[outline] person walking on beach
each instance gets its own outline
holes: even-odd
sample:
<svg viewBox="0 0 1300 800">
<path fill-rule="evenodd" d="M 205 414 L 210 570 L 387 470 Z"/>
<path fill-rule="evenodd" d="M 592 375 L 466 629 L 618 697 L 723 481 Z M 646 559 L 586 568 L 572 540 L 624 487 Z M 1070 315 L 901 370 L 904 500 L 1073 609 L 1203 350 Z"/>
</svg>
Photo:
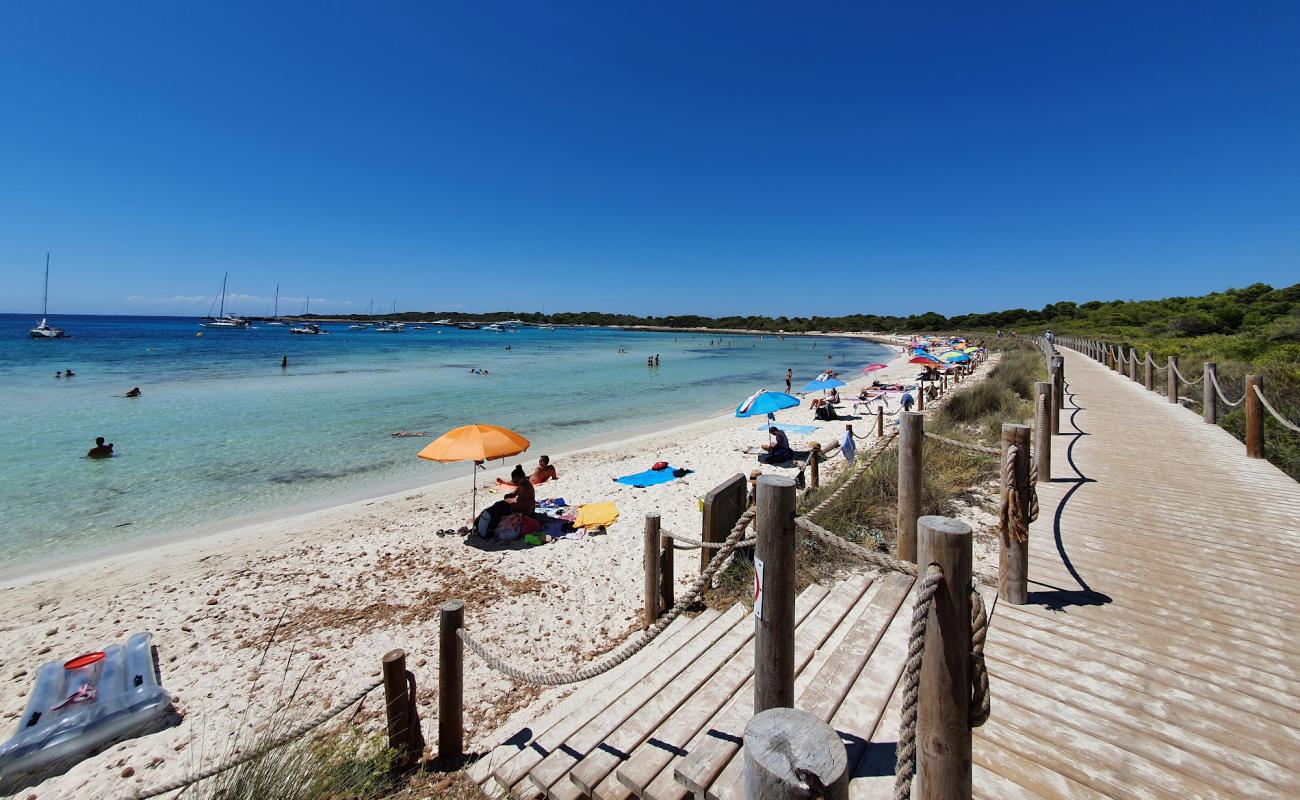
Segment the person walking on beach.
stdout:
<svg viewBox="0 0 1300 800">
<path fill-rule="evenodd" d="M 108 458 L 114 456 L 113 443 L 105 443 L 105 438 L 101 436 L 96 438 L 95 445 L 87 453 L 87 458 L 96 459 Z"/>
<path fill-rule="evenodd" d="M 785 386 L 787 394 L 791 392 L 792 388 L 792 369 L 788 368 L 786 372 L 785 379 Z"/>
<path fill-rule="evenodd" d="M 660 356 L 659 354 L 655 354 L 654 359 L 654 366 L 656 367 L 660 366 Z"/>
</svg>

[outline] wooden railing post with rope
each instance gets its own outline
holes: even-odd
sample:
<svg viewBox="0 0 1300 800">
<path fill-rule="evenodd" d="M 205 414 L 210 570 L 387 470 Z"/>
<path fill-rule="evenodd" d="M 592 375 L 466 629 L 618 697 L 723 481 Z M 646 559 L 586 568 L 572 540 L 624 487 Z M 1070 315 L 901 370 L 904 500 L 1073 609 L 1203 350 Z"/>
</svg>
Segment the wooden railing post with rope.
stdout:
<svg viewBox="0 0 1300 800">
<path fill-rule="evenodd" d="M 1213 362 L 1205 362 L 1203 374 L 1203 422 L 1210 424 L 1217 424 L 1217 397 L 1214 387 L 1217 374 L 1217 364 Z"/>
<path fill-rule="evenodd" d="M 386 729 L 388 745 L 397 755 L 395 766 L 400 769 L 407 768 L 420 758 L 424 743 L 415 709 L 415 698 L 412 689 L 411 673 L 406 669 L 406 652 L 401 649 L 393 649 L 382 658 L 382 673 L 385 697 Z"/>
<path fill-rule="evenodd" d="M 884 410 L 883 406 L 877 407 L 877 436 L 883 438 L 884 434 Z"/>
<path fill-rule="evenodd" d="M 903 412 L 899 418 L 897 507 L 897 531 L 896 558 L 915 563 L 917 556 L 916 521 L 920 514 L 921 507 L 924 428 L 924 415 L 918 412 Z"/>
<path fill-rule="evenodd" d="M 916 767 L 919 797 L 923 800 L 968 800 L 972 795 L 972 741 L 970 717 L 971 683 L 971 634 L 972 528 L 961 521 L 937 516 L 925 516 L 918 520 L 918 565 L 937 565 L 942 576 L 930 607 L 925 629 L 924 652 L 920 673 L 920 699 L 916 724 Z"/>
<path fill-rule="evenodd" d="M 1037 466 L 1038 480 L 1048 482 L 1051 478 L 1051 448 L 1052 438 L 1050 427 L 1053 399 L 1052 385 L 1050 381 L 1035 382 L 1035 413 L 1034 424 L 1035 462 Z"/>
<path fill-rule="evenodd" d="M 1132 382 L 1137 382 L 1137 368 L 1136 347 L 1130 347 L 1129 352 L 1129 377 Z"/>
<path fill-rule="evenodd" d="M 1179 389 L 1178 376 L 1178 356 L 1171 355 L 1168 360 L 1167 375 L 1167 398 L 1169 403 L 1174 404 L 1178 404 L 1178 393 Z"/>
<path fill-rule="evenodd" d="M 1062 390 L 1063 382 L 1061 378 L 1061 368 L 1056 356 L 1049 360 L 1049 382 L 1052 388 L 1051 395 L 1051 401 L 1049 409 L 1047 430 L 1049 435 L 1056 435 L 1060 433 L 1060 406 L 1057 401 L 1058 395 Z"/>
<path fill-rule="evenodd" d="M 1018 424 L 1003 424 L 1002 429 L 1002 462 L 1001 490 L 1005 505 L 1015 504 L 1003 512 L 1006 522 L 1000 542 L 999 571 L 999 598 L 1017 606 L 1027 603 L 1028 543 L 1027 530 L 1022 530 L 1019 521 L 1026 521 L 1022 527 L 1027 528 L 1027 521 L 1031 519 L 1030 427 Z"/>
<path fill-rule="evenodd" d="M 1246 450 L 1247 456 L 1251 458 L 1264 458 L 1264 412 L 1260 394 L 1263 389 L 1263 378 L 1258 375 L 1247 375 L 1245 381 L 1245 410 L 1246 424 L 1245 428 Z"/>
<path fill-rule="evenodd" d="M 820 486 L 820 468 L 819 464 L 822 459 L 821 444 L 813 441 L 810 445 L 810 454 L 808 459 L 809 471 L 809 488 L 816 491 Z"/>
<path fill-rule="evenodd" d="M 661 518 L 659 513 L 647 513 L 645 519 L 643 538 L 643 572 L 644 576 L 643 589 L 643 629 L 649 629 L 658 618 L 662 610 L 660 603 L 660 585 L 661 581 L 660 570 L 661 563 L 660 552 L 660 538 Z"/>
<path fill-rule="evenodd" d="M 794 703 L 795 561 L 796 542 L 795 521 L 797 499 L 794 480 L 783 476 L 765 475 L 759 478 L 757 487 L 755 560 L 754 714 L 773 708 L 792 708 Z"/>
<path fill-rule="evenodd" d="M 460 600 L 451 600 L 440 605 L 438 673 L 438 759 L 445 768 L 457 768 L 463 760 L 464 747 L 463 702 L 463 643 L 460 633 L 464 626 L 464 602 Z"/>
<path fill-rule="evenodd" d="M 1149 349 L 1146 353 L 1144 363 L 1144 387 L 1149 391 L 1154 391 L 1154 362 Z"/>
</svg>

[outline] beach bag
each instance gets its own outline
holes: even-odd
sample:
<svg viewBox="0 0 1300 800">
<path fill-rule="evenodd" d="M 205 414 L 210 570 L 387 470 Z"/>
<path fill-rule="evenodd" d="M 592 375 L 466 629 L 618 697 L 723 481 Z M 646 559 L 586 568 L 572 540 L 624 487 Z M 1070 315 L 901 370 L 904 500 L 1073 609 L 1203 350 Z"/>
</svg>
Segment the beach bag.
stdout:
<svg viewBox="0 0 1300 800">
<path fill-rule="evenodd" d="M 530 515 L 521 515 L 521 520 L 519 525 L 519 529 L 522 534 L 526 535 L 535 533 L 541 530 L 541 523 L 537 519 Z"/>
<path fill-rule="evenodd" d="M 496 536 L 500 541 L 507 542 L 517 539 L 522 535 L 520 514 L 511 514 L 501 519 L 496 529 Z"/>
<path fill-rule="evenodd" d="M 652 470 L 659 471 L 665 469 L 669 466 L 668 463 L 669 462 L 661 461 L 653 464 L 651 468 Z"/>
<path fill-rule="evenodd" d="M 492 538 L 494 534 L 491 525 L 492 515 L 489 509 L 483 509 L 477 518 L 474 525 L 475 532 L 480 538 L 487 539 Z"/>
</svg>

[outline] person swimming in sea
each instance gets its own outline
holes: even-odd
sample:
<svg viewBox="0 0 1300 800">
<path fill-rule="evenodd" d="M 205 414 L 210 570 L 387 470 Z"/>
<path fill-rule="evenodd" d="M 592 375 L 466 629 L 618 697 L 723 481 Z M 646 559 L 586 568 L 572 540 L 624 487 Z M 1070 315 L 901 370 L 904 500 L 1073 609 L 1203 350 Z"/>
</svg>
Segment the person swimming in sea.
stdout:
<svg viewBox="0 0 1300 800">
<path fill-rule="evenodd" d="M 140 387 L 135 387 L 127 392 L 124 396 L 128 398 L 136 398 L 140 397 L 142 393 Z"/>
<path fill-rule="evenodd" d="M 105 443 L 105 438 L 101 436 L 95 439 L 96 444 L 87 453 L 87 458 L 96 459 L 108 458 L 114 456 L 113 443 Z"/>
</svg>

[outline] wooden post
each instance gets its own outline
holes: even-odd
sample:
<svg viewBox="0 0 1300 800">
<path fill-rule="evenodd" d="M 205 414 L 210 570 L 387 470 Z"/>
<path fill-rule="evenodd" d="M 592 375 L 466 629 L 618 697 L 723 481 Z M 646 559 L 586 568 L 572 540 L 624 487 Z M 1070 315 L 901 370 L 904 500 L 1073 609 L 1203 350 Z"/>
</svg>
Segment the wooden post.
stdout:
<svg viewBox="0 0 1300 800">
<path fill-rule="evenodd" d="M 406 675 L 405 650 L 395 649 L 384 655 L 382 662 L 382 671 L 385 698 L 386 728 L 388 747 L 396 752 L 399 766 L 404 767 L 408 765 L 413 757 L 420 756 L 410 752 L 411 703 L 413 699 L 409 697 Z"/>
<path fill-rule="evenodd" d="M 920 680 L 916 744 L 918 797 L 927 800 L 969 800 L 972 796 L 972 753 L 969 708 L 971 689 L 969 672 L 971 631 L 969 593 L 971 589 L 972 561 L 972 530 L 966 523 L 944 517 L 926 516 L 919 519 L 919 565 L 938 564 L 943 571 L 943 579 L 935 595 L 928 618 Z"/>
<path fill-rule="evenodd" d="M 1137 382 L 1137 370 L 1136 349 L 1130 346 L 1129 355 L 1129 377 L 1133 382 Z"/>
<path fill-rule="evenodd" d="M 1051 444 L 1052 432 L 1050 428 L 1053 409 L 1052 386 L 1050 381 L 1035 382 L 1035 416 L 1034 425 L 1035 457 L 1038 481 L 1051 481 Z"/>
<path fill-rule="evenodd" d="M 658 610 L 659 614 L 665 613 L 674 606 L 674 553 L 673 540 L 668 536 L 661 533 L 659 541 L 659 575 Z"/>
<path fill-rule="evenodd" d="M 1021 519 L 1028 519 L 1030 480 L 1030 430 L 1028 426 L 1017 424 L 1003 424 L 1002 429 L 1002 469 L 1001 492 L 1006 492 L 1006 466 L 1010 446 L 1015 445 L 1017 449 L 1016 459 L 1013 467 L 1015 482 L 1020 504 L 1018 511 Z M 999 598 L 1016 605 L 1027 603 L 1028 542 L 1013 542 L 1004 536 L 1000 544 L 999 573 Z"/>
<path fill-rule="evenodd" d="M 884 434 L 884 410 L 883 405 L 877 408 L 877 432 L 878 438 L 883 438 Z"/>
<path fill-rule="evenodd" d="M 898 449 L 898 483 L 897 494 L 898 516 L 896 549 L 898 559 L 916 563 L 917 545 L 917 522 L 921 509 L 924 424 L 924 416 L 916 412 L 904 412 L 899 419 L 900 435 Z"/>
<path fill-rule="evenodd" d="M 658 605 L 660 588 L 660 531 L 661 519 L 659 513 L 648 513 L 645 518 L 643 546 L 644 592 L 643 621 L 643 629 L 649 629 L 657 619 L 661 610 Z"/>
<path fill-rule="evenodd" d="M 919 381 L 918 385 L 917 412 L 923 412 L 925 407 L 925 381 Z"/>
<path fill-rule="evenodd" d="M 1167 371 L 1167 395 L 1169 404 L 1178 404 L 1178 379 L 1176 370 L 1178 362 L 1177 356 L 1170 356 Z"/>
<path fill-rule="evenodd" d="M 1059 355 L 1054 357 L 1057 375 L 1053 393 L 1055 401 L 1055 405 L 1058 410 L 1064 408 L 1065 380 L 1064 357 Z M 1059 427 L 1055 430 L 1059 431 Z"/>
<path fill-rule="evenodd" d="M 809 470 L 809 487 L 814 490 L 819 488 L 819 465 L 821 458 L 821 447 L 820 443 L 814 442 L 810 446 L 810 456 L 808 460 Z"/>
<path fill-rule="evenodd" d="M 463 712 L 463 644 L 458 632 L 464 627 L 464 602 L 460 600 L 451 600 L 440 605 L 440 638 L 438 688 L 438 757 L 444 767 L 457 768 L 463 760 L 464 743 Z"/>
<path fill-rule="evenodd" d="M 743 737 L 743 758 L 746 800 L 780 800 L 813 796 L 827 800 L 847 800 L 849 795 L 847 754 L 842 740 L 830 725 L 809 713 L 791 708 L 777 708 L 764 711 L 752 717 L 745 727 Z M 809 792 L 812 776 L 817 784 L 813 792 Z"/>
<path fill-rule="evenodd" d="M 1202 381 L 1203 387 L 1203 419 L 1206 424 L 1217 424 L 1217 397 L 1214 387 L 1214 380 L 1217 375 L 1217 364 L 1213 362 L 1205 362 Z"/>
<path fill-rule="evenodd" d="M 784 476 L 764 475 L 759 478 L 756 507 L 757 540 L 755 544 L 755 581 L 754 714 L 773 708 L 792 708 L 794 699 L 794 676 L 795 524 L 796 497 L 794 480 Z"/>
<path fill-rule="evenodd" d="M 1147 390 L 1153 390 L 1154 386 L 1154 364 L 1149 350 L 1147 351 L 1144 362 L 1144 385 Z"/>
<path fill-rule="evenodd" d="M 1253 458 L 1264 458 L 1264 411 L 1263 406 L 1255 389 L 1263 390 L 1263 383 L 1262 376 L 1256 375 L 1247 375 L 1245 389 L 1246 435 L 1246 444 L 1247 456 Z"/>
<path fill-rule="evenodd" d="M 1056 435 L 1060 433 L 1060 407 L 1057 401 L 1058 390 L 1062 383 L 1059 372 L 1059 365 L 1054 362 L 1049 369 L 1049 382 L 1052 387 L 1049 409 L 1048 431 L 1050 435 Z"/>
</svg>

